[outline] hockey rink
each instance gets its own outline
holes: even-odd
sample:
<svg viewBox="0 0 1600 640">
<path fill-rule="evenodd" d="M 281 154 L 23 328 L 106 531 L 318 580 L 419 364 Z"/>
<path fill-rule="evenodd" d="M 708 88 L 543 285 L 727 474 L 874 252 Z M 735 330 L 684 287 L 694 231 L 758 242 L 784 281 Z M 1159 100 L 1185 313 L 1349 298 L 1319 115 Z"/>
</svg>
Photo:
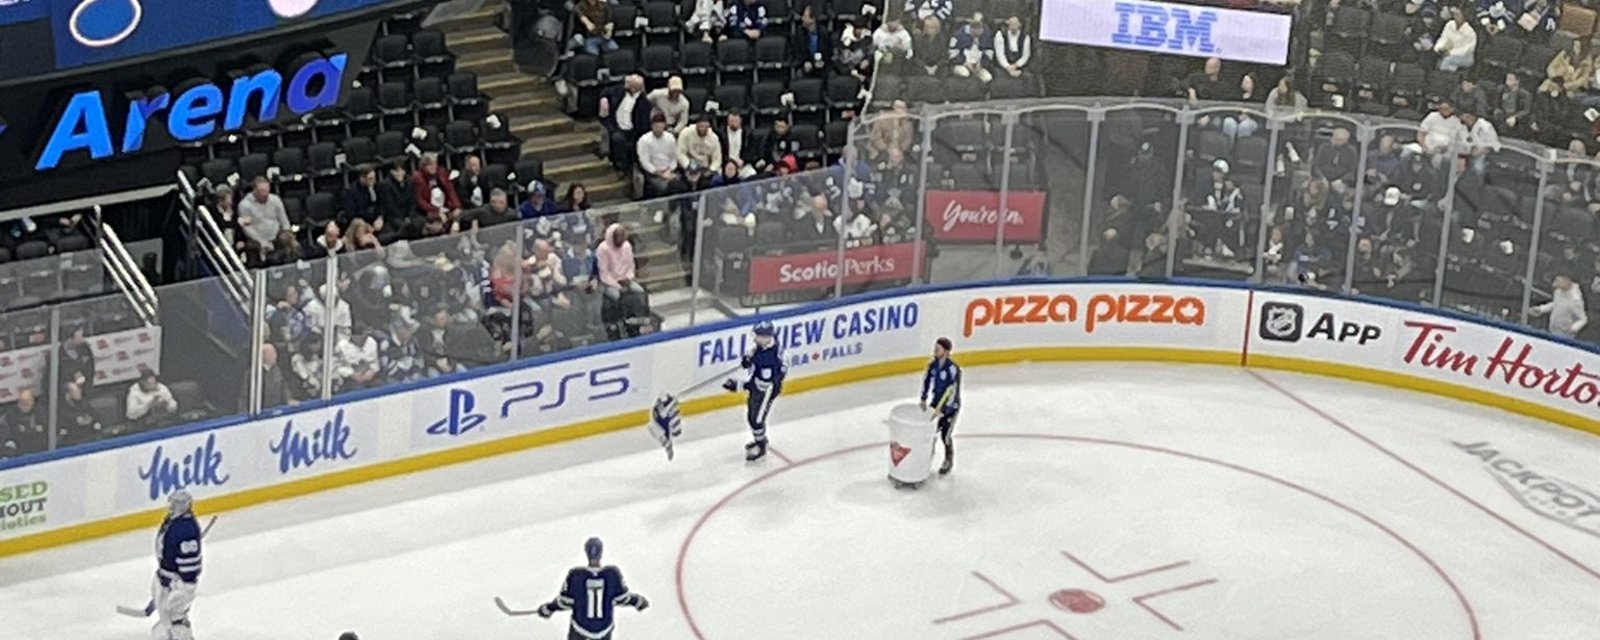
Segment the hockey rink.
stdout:
<svg viewBox="0 0 1600 640">
<path fill-rule="evenodd" d="M 779 398 L 771 412 L 773 455 L 745 464 L 743 408 L 685 417 L 685 435 L 671 464 L 641 428 L 220 515 L 206 542 L 204 571 L 192 617 L 198 640 L 332 640 L 348 629 L 366 640 L 565 639 L 565 619 L 507 618 L 491 602 L 496 595 L 520 609 L 552 599 L 567 568 L 582 563 L 583 539 L 599 535 L 632 588 L 652 600 L 648 611 L 619 610 L 617 640 L 1216 639 L 1595 640 L 1600 633 L 1600 438 L 1475 405 L 1321 377 L 1200 365 L 1061 363 L 967 368 L 955 473 L 912 491 L 889 486 L 885 418 L 894 404 L 915 400 L 921 377 L 911 375 Z M 117 615 L 114 605 L 143 606 L 154 567 L 153 530 L 0 560 L 0 639 L 114 640 L 147 638 L 150 622 Z"/>
</svg>

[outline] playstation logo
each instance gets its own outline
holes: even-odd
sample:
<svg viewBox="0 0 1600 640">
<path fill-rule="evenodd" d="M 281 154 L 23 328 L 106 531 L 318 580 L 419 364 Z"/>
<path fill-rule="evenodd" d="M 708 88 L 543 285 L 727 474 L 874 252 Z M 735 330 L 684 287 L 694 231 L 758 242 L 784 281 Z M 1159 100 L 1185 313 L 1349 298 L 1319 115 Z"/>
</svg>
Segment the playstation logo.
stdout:
<svg viewBox="0 0 1600 640">
<path fill-rule="evenodd" d="M 459 436 L 480 426 L 486 421 L 486 416 L 475 411 L 476 403 L 475 394 L 470 391 L 461 389 L 451 389 L 447 416 L 427 426 L 426 431 L 429 435 L 440 435 Z"/>
</svg>

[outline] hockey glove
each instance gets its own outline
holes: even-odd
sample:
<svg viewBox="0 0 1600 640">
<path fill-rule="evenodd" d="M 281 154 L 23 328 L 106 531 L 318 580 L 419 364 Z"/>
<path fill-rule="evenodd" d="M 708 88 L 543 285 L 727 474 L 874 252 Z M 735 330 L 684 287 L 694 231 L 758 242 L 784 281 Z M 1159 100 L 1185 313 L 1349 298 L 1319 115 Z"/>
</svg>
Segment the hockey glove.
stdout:
<svg viewBox="0 0 1600 640">
<path fill-rule="evenodd" d="M 727 379 L 723 384 L 722 387 L 726 390 L 730 392 L 734 392 L 738 391 L 739 384 L 735 380 L 731 379 Z"/>
<path fill-rule="evenodd" d="M 642 595 L 635 595 L 635 600 L 634 604 L 637 610 L 643 611 L 649 607 L 650 605 L 649 601 Z"/>
<path fill-rule="evenodd" d="M 751 356 L 747 354 L 741 357 L 741 368 L 748 369 L 752 366 L 753 360 Z"/>
<path fill-rule="evenodd" d="M 536 612 L 542 618 L 548 619 L 554 614 L 549 604 L 544 604 L 539 606 Z"/>
</svg>

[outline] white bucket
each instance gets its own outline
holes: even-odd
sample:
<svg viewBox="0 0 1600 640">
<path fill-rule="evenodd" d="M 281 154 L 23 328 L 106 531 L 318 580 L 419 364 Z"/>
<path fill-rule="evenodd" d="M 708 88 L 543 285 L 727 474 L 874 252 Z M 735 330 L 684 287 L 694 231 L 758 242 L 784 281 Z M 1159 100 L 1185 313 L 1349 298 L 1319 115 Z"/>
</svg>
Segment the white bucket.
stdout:
<svg viewBox="0 0 1600 640">
<path fill-rule="evenodd" d="M 889 477 L 899 483 L 914 484 L 923 482 L 930 476 L 936 432 L 935 414 L 930 411 L 925 411 L 915 404 L 903 404 L 892 408 L 888 422 L 890 429 L 889 460 L 890 464 Z"/>
</svg>

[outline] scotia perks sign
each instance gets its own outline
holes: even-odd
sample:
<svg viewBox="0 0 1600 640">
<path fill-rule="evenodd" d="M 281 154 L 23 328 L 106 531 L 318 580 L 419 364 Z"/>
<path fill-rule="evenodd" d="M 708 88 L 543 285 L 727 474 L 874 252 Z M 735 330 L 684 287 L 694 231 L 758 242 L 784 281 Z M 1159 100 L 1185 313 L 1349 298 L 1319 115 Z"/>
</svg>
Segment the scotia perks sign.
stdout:
<svg viewBox="0 0 1600 640">
<path fill-rule="evenodd" d="M 967 242 L 995 242 L 1000 215 L 1000 191 L 933 191 L 926 191 L 925 209 L 928 223 L 932 230 L 932 238 L 942 241 Z M 1006 200 L 1007 215 L 1004 241 L 1018 243 L 1035 243 L 1043 239 L 1046 210 L 1046 193 L 1037 191 L 1009 191 Z"/>
<path fill-rule="evenodd" d="M 774 256 L 757 256 L 752 258 L 749 273 L 749 294 L 755 294 L 832 287 L 839 277 L 838 250 Z M 845 251 L 844 284 L 849 284 L 911 280 L 916 274 L 917 242 L 909 242 L 853 248 Z"/>
<path fill-rule="evenodd" d="M 1401 359 L 1407 367 L 1424 369 L 1443 379 L 1454 377 L 1483 380 L 1503 388 L 1508 395 L 1524 397 L 1559 409 L 1565 404 L 1567 409 L 1588 418 L 1600 417 L 1600 358 L 1581 350 L 1502 330 L 1443 319 L 1404 320 L 1401 341 L 1407 345 Z"/>
</svg>

